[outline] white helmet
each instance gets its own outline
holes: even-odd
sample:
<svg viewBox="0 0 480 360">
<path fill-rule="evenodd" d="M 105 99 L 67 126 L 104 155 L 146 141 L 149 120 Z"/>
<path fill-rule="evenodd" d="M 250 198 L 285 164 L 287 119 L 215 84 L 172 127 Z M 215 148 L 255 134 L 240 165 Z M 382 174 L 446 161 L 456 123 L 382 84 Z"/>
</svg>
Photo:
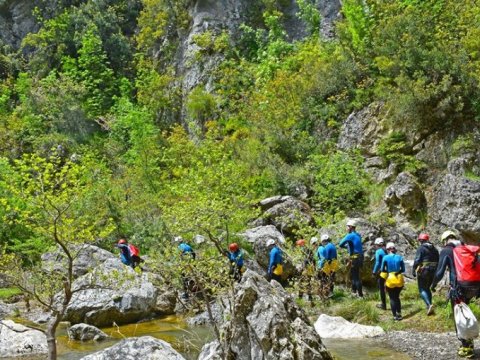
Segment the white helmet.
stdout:
<svg viewBox="0 0 480 360">
<path fill-rule="evenodd" d="M 389 249 L 393 249 L 391 248 L 395 249 L 395 244 L 392 242 L 388 242 L 386 246 L 387 251 Z"/>
<path fill-rule="evenodd" d="M 312 237 L 310 241 L 310 242 L 312 245 L 317 243 L 318 242 L 318 238 L 316 237 Z"/>
<path fill-rule="evenodd" d="M 441 240 L 444 241 L 448 239 L 446 238 L 453 237 L 455 239 L 457 239 L 457 235 L 452 231 L 450 230 L 446 230 L 448 231 L 443 232 L 441 236 Z"/>
<path fill-rule="evenodd" d="M 351 219 L 347 221 L 346 225 L 352 227 L 356 227 L 357 223 L 355 220 Z"/>
<path fill-rule="evenodd" d="M 385 243 L 383 238 L 379 237 L 375 239 L 374 244 L 377 245 L 384 245 Z"/>
<path fill-rule="evenodd" d="M 266 243 L 266 246 L 269 247 L 273 245 L 275 245 L 275 243 L 276 243 L 274 239 L 268 239 Z"/>
<path fill-rule="evenodd" d="M 321 236 L 321 240 L 322 242 L 330 240 L 330 238 L 328 234 L 322 234 Z"/>
</svg>

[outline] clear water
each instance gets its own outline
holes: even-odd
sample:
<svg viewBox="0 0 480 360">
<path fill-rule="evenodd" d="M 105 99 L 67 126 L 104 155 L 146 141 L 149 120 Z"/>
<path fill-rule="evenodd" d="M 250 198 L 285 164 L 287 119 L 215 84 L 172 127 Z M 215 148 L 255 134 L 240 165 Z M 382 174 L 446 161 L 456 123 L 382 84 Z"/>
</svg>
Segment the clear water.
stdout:
<svg viewBox="0 0 480 360">
<path fill-rule="evenodd" d="M 111 346 L 125 338 L 150 335 L 168 342 L 188 360 L 193 360 L 197 358 L 202 346 L 213 339 L 213 332 L 207 327 L 203 326 L 191 327 L 187 325 L 183 318 L 176 316 L 169 316 L 150 321 L 101 329 L 112 338 L 99 342 L 81 342 L 69 340 L 66 331 L 66 326 L 62 324 L 57 332 L 57 339 L 59 360 L 78 360 L 87 355 Z M 411 358 L 390 348 L 379 340 L 373 339 L 322 339 L 324 344 L 337 360 L 348 360 L 352 359 L 359 360 L 386 360 L 390 359 L 401 360 L 410 360 Z"/>
<path fill-rule="evenodd" d="M 377 339 L 350 339 L 346 340 L 340 339 L 321 339 L 327 348 L 335 357 L 337 359 L 348 360 L 346 359 L 365 360 L 386 360 L 390 359 L 401 360 L 412 360 L 409 356 L 405 354 L 397 352 L 386 344 Z"/>
</svg>

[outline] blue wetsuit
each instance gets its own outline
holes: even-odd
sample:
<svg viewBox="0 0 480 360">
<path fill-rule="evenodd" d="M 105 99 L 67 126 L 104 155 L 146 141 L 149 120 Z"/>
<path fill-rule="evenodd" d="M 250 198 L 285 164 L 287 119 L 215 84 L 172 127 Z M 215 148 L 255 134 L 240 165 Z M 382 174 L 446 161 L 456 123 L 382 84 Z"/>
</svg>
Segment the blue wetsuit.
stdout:
<svg viewBox="0 0 480 360">
<path fill-rule="evenodd" d="M 120 257 L 123 264 L 130 266 L 132 265 L 132 258 L 130 250 L 128 244 L 117 244 L 116 246 L 121 250 Z"/>
<path fill-rule="evenodd" d="M 391 253 L 383 257 L 381 268 L 383 272 L 384 271 L 390 273 L 390 272 L 401 273 L 405 272 L 405 267 L 404 262 L 402 256 L 392 253 Z M 390 303 L 391 309 L 393 315 L 396 320 L 401 320 L 401 308 L 400 293 L 403 288 L 402 287 L 392 288 L 386 288 L 390 299 Z"/>
<path fill-rule="evenodd" d="M 274 246 L 271 250 L 269 255 L 269 259 L 268 274 L 270 277 L 278 281 L 281 281 L 281 276 L 274 274 L 273 271 L 277 265 L 282 264 L 283 262 L 282 252 L 280 248 L 278 246 Z"/>
<path fill-rule="evenodd" d="M 327 261 L 331 261 L 332 260 L 337 259 L 337 253 L 335 245 L 330 242 L 324 246 L 320 246 L 317 251 L 318 263 L 318 269 L 322 269 Z"/>
<path fill-rule="evenodd" d="M 351 265 L 350 274 L 352 285 L 352 293 L 358 293 L 358 296 L 363 297 L 363 293 L 360 272 L 363 265 L 363 253 L 362 240 L 360 235 L 356 231 L 352 231 L 343 238 L 339 244 L 340 248 L 346 248 L 349 252 L 351 260 Z"/>
<path fill-rule="evenodd" d="M 374 267 L 372 272 L 374 276 L 376 276 L 377 281 L 377 285 L 379 290 L 381 301 L 381 307 L 382 309 L 386 309 L 386 302 L 385 283 L 385 279 L 378 275 L 381 270 L 381 267 L 384 255 L 385 257 L 386 255 L 386 251 L 382 248 L 380 248 L 376 250 L 375 255 L 375 262 Z"/>
</svg>

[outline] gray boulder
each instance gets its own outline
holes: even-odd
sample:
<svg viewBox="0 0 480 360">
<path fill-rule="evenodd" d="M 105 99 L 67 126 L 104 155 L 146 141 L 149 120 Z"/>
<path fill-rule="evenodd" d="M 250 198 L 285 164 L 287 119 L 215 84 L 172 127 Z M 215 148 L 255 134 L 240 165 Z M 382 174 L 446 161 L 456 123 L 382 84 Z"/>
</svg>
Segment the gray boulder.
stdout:
<svg viewBox="0 0 480 360">
<path fill-rule="evenodd" d="M 260 241 L 265 242 L 269 239 L 273 239 L 279 244 L 285 244 L 285 237 L 279 232 L 275 226 L 271 225 L 266 226 L 260 226 L 250 229 L 246 230 L 244 233 L 240 234 L 247 242 L 254 244 Z"/>
<path fill-rule="evenodd" d="M 429 214 L 432 220 L 430 225 L 436 229 L 440 233 L 447 228 L 453 228 L 458 230 L 467 241 L 480 241 L 480 182 L 470 179 L 464 177 L 447 174 L 434 186 Z"/>
<path fill-rule="evenodd" d="M 42 355 L 47 354 L 48 350 L 46 336 L 42 332 L 28 328 L 20 324 L 18 324 L 10 320 L 2 320 L 0 323 L 0 358 L 13 357 L 22 357 Z"/>
<path fill-rule="evenodd" d="M 303 225 L 308 225 L 312 226 L 315 224 L 310 206 L 306 203 L 291 196 L 278 196 L 266 199 L 260 202 L 260 206 L 264 211 L 262 217 L 255 222 L 255 225 L 262 226 L 273 225 L 283 233 L 292 234 L 297 229 Z"/>
<path fill-rule="evenodd" d="M 176 291 L 169 289 L 160 289 L 156 301 L 155 312 L 160 315 L 170 315 L 175 313 L 175 309 L 177 302 L 177 295 Z"/>
<path fill-rule="evenodd" d="M 225 356 L 222 356 L 220 344 L 215 342 L 205 345 L 198 360 L 215 359 L 260 360 L 265 359 L 301 359 L 308 360 L 333 359 L 323 345 L 320 337 L 315 331 L 303 310 L 298 307 L 292 297 L 276 282 L 269 283 L 261 276 L 247 269 L 240 284 L 235 287 L 235 300 L 227 321 L 222 326 L 222 332 L 224 336 L 224 344 Z"/>
<path fill-rule="evenodd" d="M 426 198 L 420 186 L 413 175 L 406 172 L 402 172 L 397 177 L 394 183 L 387 188 L 384 195 L 384 200 L 391 212 L 393 214 L 399 219 L 405 219 L 413 221 L 413 222 L 418 221 L 418 215 L 426 210 Z"/>
<path fill-rule="evenodd" d="M 81 323 L 82 324 L 77 324 L 70 327 L 67 331 L 69 339 L 73 340 L 82 341 L 91 341 L 89 340 L 99 341 L 108 338 L 108 335 L 99 329 L 93 326 L 87 324 Z"/>
<path fill-rule="evenodd" d="M 93 245 L 85 244 L 72 248 L 71 250 L 74 257 L 73 268 L 73 273 L 75 278 L 81 276 L 103 264 L 108 260 L 114 260 L 119 258 L 110 252 Z M 44 268 L 51 270 L 60 270 L 66 266 L 65 257 L 62 251 L 56 251 L 58 252 L 45 253 L 41 257 Z M 116 268 L 121 269 L 121 263 L 117 262 L 118 266 Z"/>
<path fill-rule="evenodd" d="M 186 360 L 179 353 L 172 348 L 170 344 L 162 340 L 154 338 L 150 336 L 143 336 L 145 337 L 131 338 L 123 340 L 111 347 L 82 358 L 81 360 L 120 360 L 131 359 L 154 360 Z"/>
<path fill-rule="evenodd" d="M 118 324 L 131 323 L 152 316 L 155 312 L 157 305 L 158 290 L 150 281 L 147 273 L 139 275 L 132 269 L 123 265 L 118 259 L 111 259 L 97 268 L 95 272 L 89 273 L 75 280 L 74 289 L 85 288 L 74 293 L 66 312 L 64 320 L 74 323 L 85 323 L 101 327 L 110 326 L 114 321 Z"/>
<path fill-rule="evenodd" d="M 2 301 L 0 301 L 0 320 L 4 318 L 13 313 L 14 309 L 15 309 L 14 305 L 5 303 Z"/>
</svg>

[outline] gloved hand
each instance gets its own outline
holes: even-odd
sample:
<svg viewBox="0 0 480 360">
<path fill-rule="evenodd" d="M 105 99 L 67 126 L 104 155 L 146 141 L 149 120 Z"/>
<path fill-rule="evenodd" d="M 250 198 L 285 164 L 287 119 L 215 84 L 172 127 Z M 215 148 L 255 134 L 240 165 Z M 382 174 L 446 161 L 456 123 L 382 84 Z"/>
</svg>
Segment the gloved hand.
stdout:
<svg viewBox="0 0 480 360">
<path fill-rule="evenodd" d="M 432 286 L 430 290 L 431 290 L 432 293 L 436 292 L 436 287 Z"/>
</svg>

